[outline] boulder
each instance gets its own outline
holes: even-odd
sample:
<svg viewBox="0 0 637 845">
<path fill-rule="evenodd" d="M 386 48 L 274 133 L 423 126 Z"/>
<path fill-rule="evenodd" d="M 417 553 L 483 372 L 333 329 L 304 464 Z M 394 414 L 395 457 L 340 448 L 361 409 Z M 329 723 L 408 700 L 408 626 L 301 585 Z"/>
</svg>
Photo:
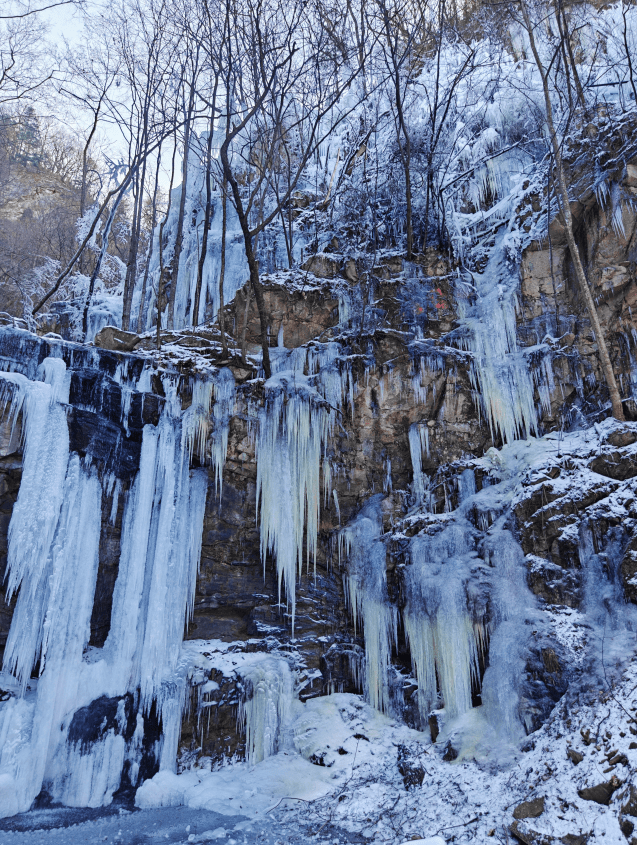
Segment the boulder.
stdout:
<svg viewBox="0 0 637 845">
<path fill-rule="evenodd" d="M 122 352 L 132 352 L 140 341 L 139 335 L 131 332 L 127 332 L 112 326 L 105 326 L 96 335 L 94 339 L 95 346 L 105 349 Z"/>
<path fill-rule="evenodd" d="M 520 820 L 528 818 L 537 818 L 544 812 L 545 804 L 545 800 L 544 795 L 531 801 L 523 802 L 516 807 L 513 812 L 513 816 L 516 820 Z"/>
<path fill-rule="evenodd" d="M 591 801 L 603 805 L 609 805 L 611 799 L 614 792 L 621 784 L 617 778 L 613 777 L 610 781 L 598 784 L 594 786 L 578 790 L 578 796 L 584 800 Z"/>
</svg>

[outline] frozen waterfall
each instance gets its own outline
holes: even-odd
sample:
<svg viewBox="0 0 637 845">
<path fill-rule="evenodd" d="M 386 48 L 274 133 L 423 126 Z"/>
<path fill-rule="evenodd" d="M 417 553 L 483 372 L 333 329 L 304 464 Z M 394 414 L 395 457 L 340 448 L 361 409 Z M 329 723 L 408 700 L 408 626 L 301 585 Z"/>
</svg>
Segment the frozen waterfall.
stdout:
<svg viewBox="0 0 637 845">
<path fill-rule="evenodd" d="M 167 399 L 157 425 L 144 426 L 139 467 L 125 502 L 118 573 L 114 591 L 109 634 L 103 648 L 88 647 L 98 565 L 102 507 L 102 484 L 92 458 L 69 453 L 68 408 L 69 373 L 62 358 L 47 358 L 39 367 L 35 381 L 18 374 L 0 373 L 6 413 L 13 426 L 21 412 L 24 444 L 23 475 L 9 530 L 8 595 L 18 593 L 5 653 L 1 683 L 13 694 L 0 705 L 0 816 L 26 811 L 43 788 L 57 801 L 73 806 L 98 806 L 110 802 L 126 768 L 133 787 L 137 780 L 146 721 L 154 710 L 162 731 L 154 750 L 159 768 L 174 768 L 185 696 L 186 670 L 181 648 L 185 621 L 191 612 L 200 553 L 207 488 L 207 472 L 189 467 L 193 447 L 199 451 L 211 439 L 212 459 L 219 483 L 227 441 L 227 428 L 234 387 L 226 373 L 214 385 L 195 385 L 192 408 L 182 413 L 169 379 L 165 384 Z M 113 710 L 90 743 L 75 737 L 76 714 L 98 702 Z M 207 437 L 211 390 L 216 397 L 212 437 Z M 103 485 L 109 493 L 115 490 L 111 474 L 104 475 Z"/>
</svg>

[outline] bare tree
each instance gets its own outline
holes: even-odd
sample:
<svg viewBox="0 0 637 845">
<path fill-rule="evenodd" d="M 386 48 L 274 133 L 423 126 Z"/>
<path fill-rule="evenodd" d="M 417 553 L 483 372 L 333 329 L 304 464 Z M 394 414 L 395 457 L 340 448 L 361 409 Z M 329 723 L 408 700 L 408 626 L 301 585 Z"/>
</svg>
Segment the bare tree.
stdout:
<svg viewBox="0 0 637 845">
<path fill-rule="evenodd" d="M 606 341 L 599 319 L 597 310 L 586 275 L 574 233 L 566 173 L 562 155 L 562 142 L 555 120 L 551 87 L 550 66 L 546 66 L 539 52 L 535 35 L 538 24 L 534 21 L 526 0 L 517 0 L 520 12 L 520 20 L 528 37 L 531 50 L 541 80 L 544 99 L 546 126 L 550 141 L 555 167 L 555 178 L 561 202 L 561 209 L 564 222 L 566 238 L 577 281 L 587 309 L 597 344 L 601 365 L 609 392 L 613 416 L 620 421 L 625 419 L 620 395 Z M 568 32 L 560 31 L 561 39 L 570 37 Z"/>
</svg>

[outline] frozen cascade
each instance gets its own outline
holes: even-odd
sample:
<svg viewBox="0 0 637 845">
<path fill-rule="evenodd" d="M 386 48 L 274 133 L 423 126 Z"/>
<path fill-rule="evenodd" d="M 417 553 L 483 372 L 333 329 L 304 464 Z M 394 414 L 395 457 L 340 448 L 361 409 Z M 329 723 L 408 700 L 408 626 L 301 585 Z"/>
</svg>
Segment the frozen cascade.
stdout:
<svg viewBox="0 0 637 845">
<path fill-rule="evenodd" d="M 366 698 L 373 707 L 387 713 L 392 711 L 392 693 L 389 675 L 392 647 L 397 641 L 397 611 L 388 599 L 386 577 L 386 549 L 381 539 L 382 521 L 380 510 L 380 494 L 371 498 L 357 517 L 339 532 L 339 549 L 341 560 L 346 559 L 345 592 L 356 628 L 362 623 L 365 641 L 364 687 Z"/>
<path fill-rule="evenodd" d="M 429 430 L 426 423 L 415 423 L 410 426 L 408 435 L 413 473 L 413 491 L 415 498 L 417 504 L 422 504 L 425 500 L 426 496 L 429 491 L 429 478 L 424 472 L 422 466 L 422 457 L 424 452 L 426 457 L 429 457 Z"/>
<path fill-rule="evenodd" d="M 614 666 L 621 664 L 632 650 L 637 630 L 637 609 L 625 599 L 621 578 L 621 567 L 628 538 L 623 526 L 610 526 L 602 539 L 595 532 L 595 527 L 591 520 L 581 522 L 579 533 L 579 557 L 583 572 L 584 605 L 590 626 L 590 636 L 595 642 L 595 648 L 590 649 L 591 654 L 599 655 L 602 665 L 594 667 L 599 676 L 608 675 Z"/>
<path fill-rule="evenodd" d="M 483 272 L 472 274 L 477 294 L 474 305 L 469 309 L 465 309 L 464 322 L 470 331 L 465 343 L 473 358 L 471 373 L 475 388 L 480 392 L 484 413 L 493 435 L 500 434 L 505 442 L 510 442 L 519 437 L 525 437 L 536 432 L 537 424 L 533 382 L 524 351 L 519 348 L 517 343 L 515 310 L 516 306 L 517 274 L 511 266 L 507 248 L 512 234 L 500 235 Z"/>
<path fill-rule="evenodd" d="M 289 721 L 294 698 L 293 679 L 288 662 L 282 658 L 268 657 L 249 662 L 240 672 L 246 688 L 246 700 L 242 701 L 239 708 L 238 719 L 240 725 L 245 725 L 246 737 L 246 756 L 250 764 L 255 764 L 276 753 L 282 749 L 285 738 L 283 732 Z"/>
<path fill-rule="evenodd" d="M 82 467 L 77 455 L 70 455 L 66 477 L 61 480 L 50 478 L 40 482 L 59 485 L 64 500 L 50 547 L 44 550 L 46 573 L 42 598 L 31 608 L 39 633 L 38 640 L 30 639 L 29 646 L 36 644 L 41 655 L 40 676 L 36 684 L 29 683 L 25 692 L 10 699 L 0 709 L 0 815 L 5 816 L 28 810 L 41 788 L 52 762 L 60 755 L 65 736 L 64 729 L 65 721 L 86 692 L 82 676 L 83 652 L 89 640 L 91 616 L 97 571 L 100 528 L 101 488 L 95 472 Z M 23 617 L 15 614 L 10 633 L 11 640 L 18 640 Z M 25 605 L 31 591 L 25 590 L 19 594 Z M 38 652 L 31 658 L 37 660 Z"/>
<path fill-rule="evenodd" d="M 296 578 L 302 575 L 304 534 L 307 563 L 316 563 L 320 502 L 320 479 L 322 466 L 325 496 L 331 493 L 331 467 L 325 455 L 328 441 L 335 422 L 335 414 L 348 400 L 353 404 L 354 388 L 351 370 L 340 362 L 341 346 L 336 342 L 291 350 L 281 347 L 271 349 L 274 375 L 265 383 L 265 400 L 263 405 L 252 410 L 258 421 L 256 435 L 258 516 L 260 524 L 261 555 L 264 565 L 269 552 L 276 560 L 280 603 L 282 585 L 291 609 L 292 632 L 294 632 Z M 302 374 L 307 364 L 310 376 Z"/>
<path fill-rule="evenodd" d="M 468 522 L 459 518 L 435 534 L 419 534 L 411 540 L 411 565 L 405 568 L 405 578 L 407 601 L 403 614 L 406 635 L 410 647 L 414 669 L 419 684 L 418 699 L 420 715 L 425 723 L 437 700 L 437 677 L 446 713 L 451 719 L 468 711 L 472 707 L 471 688 L 478 679 L 478 655 L 481 643 L 481 620 L 474 621 L 468 609 L 467 584 L 471 574 L 471 566 L 477 559 L 473 532 Z"/>
<path fill-rule="evenodd" d="M 523 676 L 526 646 L 534 620 L 538 625 L 535 601 L 527 585 L 523 552 L 512 533 L 503 526 L 507 517 L 502 517 L 489 529 L 485 545 L 485 559 L 493 566 L 491 635 L 489 645 L 489 665 L 483 679 L 482 698 L 485 714 L 489 722 L 505 740 L 515 741 L 524 737 L 524 731 L 518 715 L 519 689 L 519 679 Z"/>
<path fill-rule="evenodd" d="M 191 611 L 200 554 L 207 487 L 206 471 L 188 468 L 194 440 L 196 446 L 202 409 L 182 414 L 178 402 L 168 400 L 157 426 L 144 426 L 139 470 L 125 503 L 118 575 L 114 590 L 110 632 L 103 648 L 87 648 L 97 573 L 103 486 L 109 490 L 116 485 L 110 474 L 101 482 L 89 461 L 69 452 L 69 436 L 64 403 L 68 401 L 69 377 L 63 359 L 46 359 L 38 370 L 39 382 L 14 374 L 1 374 L 6 413 L 13 425 L 21 409 L 23 416 L 23 477 L 9 528 L 8 575 L 9 589 L 18 596 L 5 651 L 4 678 L 16 694 L 0 705 L 0 816 L 27 811 L 44 785 L 54 800 L 73 806 L 97 806 L 111 802 L 127 763 L 130 781 L 135 786 L 140 760 L 145 717 L 155 704 L 163 735 L 156 750 L 160 768 L 174 768 L 185 695 L 187 665 L 181 652 L 184 622 Z M 113 724 L 87 746 L 72 733 L 74 714 L 99 699 L 119 701 Z M 230 408 L 234 398 L 234 381 L 222 376 L 212 390 L 218 400 L 213 411 L 212 455 L 219 481 L 223 462 Z M 127 715 L 123 704 L 132 693 L 139 712 Z M 197 397 L 210 395 L 209 387 L 198 385 L 194 391 Z M 39 661 L 39 680 L 30 680 L 30 674 Z"/>
</svg>

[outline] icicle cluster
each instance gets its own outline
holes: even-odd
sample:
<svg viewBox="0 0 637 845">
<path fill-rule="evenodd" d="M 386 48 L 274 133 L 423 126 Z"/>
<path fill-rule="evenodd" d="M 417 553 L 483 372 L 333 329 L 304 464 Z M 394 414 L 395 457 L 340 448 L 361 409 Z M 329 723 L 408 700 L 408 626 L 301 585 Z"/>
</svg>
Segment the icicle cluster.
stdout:
<svg viewBox="0 0 637 845">
<path fill-rule="evenodd" d="M 422 719 L 426 722 L 429 713 L 437 701 L 437 678 L 446 713 L 452 717 L 458 716 L 472 707 L 471 688 L 478 679 L 479 626 L 475 623 L 467 609 L 466 582 L 469 576 L 467 564 L 475 555 L 472 531 L 468 523 L 454 522 L 433 535 L 419 534 L 411 540 L 411 565 L 405 568 L 405 582 L 408 599 L 403 615 L 406 634 L 410 648 L 414 670 L 419 683 L 418 702 Z"/>
<path fill-rule="evenodd" d="M 320 479 L 322 466 L 325 498 L 331 494 L 331 467 L 326 456 L 327 444 L 335 423 L 335 416 L 348 399 L 353 405 L 354 385 L 350 370 L 339 359 L 341 348 L 337 342 L 290 350 L 281 347 L 272 350 L 273 377 L 265 383 L 265 402 L 253 410 L 258 420 L 256 443 L 257 467 L 257 498 L 260 533 L 261 555 L 264 563 L 269 552 L 276 560 L 280 603 L 282 585 L 291 608 L 292 628 L 294 633 L 296 599 L 296 580 L 302 573 L 304 557 L 315 566 L 316 562 L 320 503 Z M 310 375 L 303 375 L 306 368 Z"/>
<path fill-rule="evenodd" d="M 134 786 L 139 768 L 145 718 L 154 704 L 163 731 L 157 754 L 161 768 L 174 768 L 185 692 L 185 666 L 181 652 L 184 623 L 191 612 L 201 545 L 207 486 L 206 471 L 188 469 L 193 446 L 202 451 L 211 392 L 215 392 L 213 463 L 220 482 L 235 382 L 224 376 L 215 385 L 195 385 L 195 410 L 184 417 L 170 390 L 158 426 L 144 426 L 139 470 L 125 503 L 118 574 L 113 595 L 110 630 L 103 649 L 87 649 L 97 574 L 103 490 L 94 467 L 70 451 L 65 405 L 68 400 L 69 374 L 62 359 L 47 358 L 39 368 L 37 382 L 20 375 L 0 374 L 8 419 L 12 425 L 22 411 L 24 448 L 22 481 L 9 528 L 8 595 L 18 594 L 4 658 L 3 683 L 16 693 L 0 706 L 0 816 L 26 811 L 45 783 L 54 799 L 73 806 L 107 804 L 120 783 L 125 761 Z M 115 721 L 97 740 L 87 745 L 72 740 L 69 730 L 75 712 L 100 698 L 120 700 Z M 129 730 L 123 702 L 129 692 L 140 702 L 134 727 Z M 116 500 L 114 477 L 106 476 L 103 483 Z M 30 677 L 39 662 L 38 682 Z"/>
</svg>

